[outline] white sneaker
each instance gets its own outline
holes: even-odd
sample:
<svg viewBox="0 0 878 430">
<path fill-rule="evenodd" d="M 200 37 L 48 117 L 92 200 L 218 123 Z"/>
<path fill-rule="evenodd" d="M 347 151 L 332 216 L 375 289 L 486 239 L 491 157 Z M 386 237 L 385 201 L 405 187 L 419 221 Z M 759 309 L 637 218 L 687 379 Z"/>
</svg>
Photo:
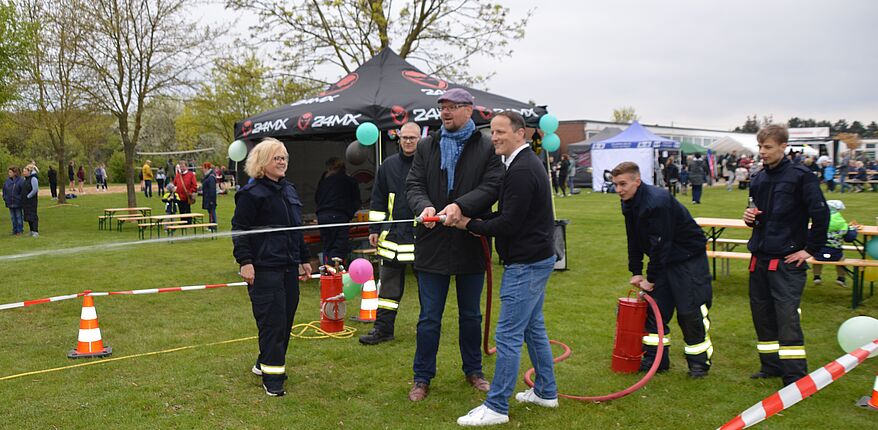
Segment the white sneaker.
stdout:
<svg viewBox="0 0 878 430">
<path fill-rule="evenodd" d="M 492 410 L 483 404 L 471 410 L 464 416 L 458 418 L 457 423 L 462 426 L 484 426 L 502 424 L 507 423 L 509 420 L 508 415 L 498 413 Z"/>
<path fill-rule="evenodd" d="M 544 399 L 535 394 L 534 390 L 535 389 L 531 388 L 523 392 L 517 393 L 515 397 L 518 402 L 523 403 L 532 403 L 544 407 L 551 408 L 555 408 L 559 406 L 558 398 L 552 399 Z"/>
</svg>

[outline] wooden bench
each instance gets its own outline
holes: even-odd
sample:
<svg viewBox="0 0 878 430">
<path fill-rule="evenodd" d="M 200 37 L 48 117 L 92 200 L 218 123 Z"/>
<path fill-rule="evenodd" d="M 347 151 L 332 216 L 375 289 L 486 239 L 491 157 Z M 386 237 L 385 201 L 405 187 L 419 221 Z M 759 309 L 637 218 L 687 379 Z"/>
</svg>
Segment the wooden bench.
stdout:
<svg viewBox="0 0 878 430">
<path fill-rule="evenodd" d="M 870 267 L 878 267 L 878 260 L 854 259 L 845 259 L 837 261 L 819 261 L 812 258 L 808 258 L 807 263 L 814 265 L 824 265 L 839 266 L 843 267 L 848 276 L 852 278 L 853 282 L 852 295 L 852 309 L 855 309 L 864 299 L 864 283 L 863 274 L 861 270 Z M 722 251 L 712 251 L 708 250 L 707 253 L 708 258 L 712 258 L 730 260 L 743 260 L 748 261 L 752 258 L 750 253 Z M 870 297 L 874 295 L 874 286 L 870 287 Z"/>
<path fill-rule="evenodd" d="M 145 240 L 145 232 L 148 228 L 150 233 L 150 238 L 152 238 L 153 227 L 156 227 L 157 233 L 157 237 L 160 237 L 160 233 L 163 228 L 167 226 L 178 225 L 187 223 L 187 221 L 181 220 L 176 221 L 171 220 L 167 221 L 155 221 L 146 223 L 142 223 L 138 224 L 140 238 Z"/>
<path fill-rule="evenodd" d="M 185 233 L 186 230 L 195 230 L 201 228 L 203 234 L 205 228 L 216 228 L 218 224 L 214 223 L 202 223 L 198 224 L 185 224 L 173 225 L 165 226 L 164 228 L 169 236 L 173 236 L 176 231 L 180 231 Z"/>
<path fill-rule="evenodd" d="M 99 230 L 103 230 L 107 222 L 112 219 L 112 216 L 106 215 L 102 215 L 97 217 L 98 221 L 98 226 Z"/>
<path fill-rule="evenodd" d="M 122 231 L 122 227 L 124 223 L 128 223 L 133 222 L 138 223 L 145 220 L 149 220 L 149 216 L 129 216 L 125 217 L 117 217 L 113 218 L 117 223 L 117 231 Z"/>
</svg>

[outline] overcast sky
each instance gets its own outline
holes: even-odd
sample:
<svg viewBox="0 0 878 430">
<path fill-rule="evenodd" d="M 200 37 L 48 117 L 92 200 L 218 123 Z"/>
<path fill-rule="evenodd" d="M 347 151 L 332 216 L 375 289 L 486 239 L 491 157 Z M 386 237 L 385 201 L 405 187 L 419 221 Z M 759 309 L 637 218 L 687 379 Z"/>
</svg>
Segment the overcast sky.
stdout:
<svg viewBox="0 0 878 430">
<path fill-rule="evenodd" d="M 614 107 L 633 106 L 643 122 L 727 130 L 743 123 L 747 115 L 772 115 L 781 122 L 793 117 L 870 122 L 878 120 L 878 1 L 866 0 L 760 0 L 711 1 L 695 0 L 530 1 L 509 0 L 503 2 L 516 17 L 535 7 L 524 41 L 517 42 L 513 56 L 502 61 L 475 59 L 472 72 L 482 74 L 497 72 L 487 83 L 489 90 L 512 98 L 544 104 L 562 120 L 579 119 L 610 120 Z M 234 13 L 217 11 L 205 17 L 209 20 L 229 19 Z M 246 26 L 240 25 L 239 32 L 246 34 Z"/>
</svg>

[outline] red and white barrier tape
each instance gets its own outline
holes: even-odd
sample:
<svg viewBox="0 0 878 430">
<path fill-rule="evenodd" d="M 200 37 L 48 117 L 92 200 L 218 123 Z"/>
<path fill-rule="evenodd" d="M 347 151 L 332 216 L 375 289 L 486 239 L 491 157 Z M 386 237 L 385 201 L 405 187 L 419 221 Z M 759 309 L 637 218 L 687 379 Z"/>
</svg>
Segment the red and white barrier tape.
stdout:
<svg viewBox="0 0 878 430">
<path fill-rule="evenodd" d="M 65 295 L 39 299 L 6 304 L 0 305 L 0 310 L 12 309 L 16 308 L 33 306 L 39 304 L 74 299 L 87 295 L 94 296 L 123 295 L 135 295 L 198 290 L 237 286 L 246 286 L 247 282 L 238 282 L 234 283 L 214 284 L 177 287 L 133 290 L 110 292 L 97 292 L 87 291 L 75 294 Z"/>
<path fill-rule="evenodd" d="M 737 430 L 750 427 L 787 408 L 810 396 L 841 377 L 865 360 L 872 353 L 878 349 L 878 339 L 871 342 L 839 358 L 782 389 L 746 410 L 739 415 L 722 426 L 719 430 Z"/>
</svg>

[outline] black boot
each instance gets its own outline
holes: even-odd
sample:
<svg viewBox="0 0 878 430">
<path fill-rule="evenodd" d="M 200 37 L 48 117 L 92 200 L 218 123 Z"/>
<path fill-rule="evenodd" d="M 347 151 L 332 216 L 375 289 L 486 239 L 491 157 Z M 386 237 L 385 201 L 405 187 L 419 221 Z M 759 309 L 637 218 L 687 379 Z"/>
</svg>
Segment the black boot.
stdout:
<svg viewBox="0 0 878 430">
<path fill-rule="evenodd" d="M 374 328 L 367 334 L 359 337 L 359 343 L 366 345 L 373 345 L 389 341 L 394 340 L 394 336 L 392 333 L 388 333 L 381 331 L 376 328 Z"/>
</svg>

